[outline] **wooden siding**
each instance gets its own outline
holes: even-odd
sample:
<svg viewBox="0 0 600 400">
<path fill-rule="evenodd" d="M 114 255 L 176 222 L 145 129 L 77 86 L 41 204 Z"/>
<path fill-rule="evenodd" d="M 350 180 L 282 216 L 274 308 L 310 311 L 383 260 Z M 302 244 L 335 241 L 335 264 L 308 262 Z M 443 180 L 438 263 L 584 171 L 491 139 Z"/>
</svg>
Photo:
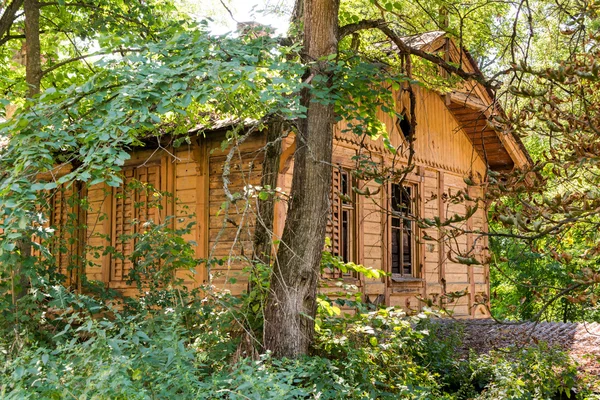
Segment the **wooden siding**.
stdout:
<svg viewBox="0 0 600 400">
<path fill-rule="evenodd" d="M 228 290 L 233 294 L 239 294 L 247 288 L 247 273 L 242 270 L 249 265 L 248 259 L 252 256 L 253 229 L 256 219 L 256 207 L 257 197 L 252 195 L 254 187 L 260 185 L 265 139 L 263 135 L 255 134 L 233 149 L 229 148 L 223 151 L 221 147 L 222 136 L 216 136 L 207 143 L 210 149 L 209 164 L 209 257 L 223 260 L 221 264 L 214 264 L 210 269 L 211 283 L 219 288 Z M 234 155 L 228 164 L 226 160 L 231 150 Z M 228 181 L 227 194 L 224 188 L 224 178 Z M 228 200 L 227 195 L 232 196 L 234 201 Z M 227 166 L 229 173 L 223 176 Z"/>
<path fill-rule="evenodd" d="M 130 265 L 103 251 L 110 244 L 123 253 L 130 253 L 133 243 L 119 243 L 118 236 L 133 232 L 132 219 L 144 220 L 150 218 L 160 221 L 174 214 L 173 227 L 180 228 L 188 224 L 191 215 L 195 223 L 185 238 L 197 243 L 196 257 L 206 259 L 216 259 L 222 261 L 199 266 L 194 276 L 184 271 L 177 272 L 190 287 L 205 283 L 239 294 L 247 288 L 247 268 L 252 252 L 253 229 L 257 220 L 255 186 L 260 185 L 265 139 L 262 134 L 254 134 L 241 143 L 223 150 L 222 141 L 229 140 L 221 131 L 179 149 L 135 151 L 124 167 L 125 181 L 136 179 L 174 195 L 170 201 L 166 195 L 161 209 L 142 214 L 133 205 L 145 200 L 127 195 L 122 189 L 98 185 L 87 188 L 88 206 L 84 216 L 86 239 L 86 272 L 88 279 L 98 280 L 132 295 L 135 290 L 125 282 Z M 426 298 L 438 304 L 447 293 L 464 291 L 466 295 L 445 304 L 456 316 L 486 316 L 485 306 L 489 298 L 489 273 L 485 261 L 488 241 L 474 233 L 453 237 L 450 230 L 439 232 L 436 228 L 415 229 L 413 276 L 407 279 L 342 277 L 346 282 L 355 285 L 369 301 L 416 310 L 423 305 L 419 298 Z M 443 221 L 455 214 L 464 215 L 467 207 L 475 203 L 453 202 L 452 198 L 461 191 L 476 199 L 483 194 L 481 187 L 466 185 L 464 178 L 468 176 L 477 181 L 486 174 L 485 164 L 441 97 L 434 93 L 417 89 L 415 159 L 416 168 L 406 178 L 414 189 L 416 215 Z M 369 192 L 369 196 L 356 196 L 353 206 L 357 224 L 353 254 L 357 263 L 390 272 L 389 190 L 371 180 L 357 180 L 358 192 Z M 395 156 L 384 148 L 382 139 L 362 141 L 343 131 L 346 127 L 343 122 L 335 126 L 333 165 L 348 170 L 356 169 L 355 155 L 367 155 L 377 168 L 401 168 L 406 162 L 406 143 L 393 118 L 383 114 L 378 115 L 385 124 L 391 144 L 399 150 Z M 278 182 L 281 194 L 275 208 L 274 235 L 280 237 L 285 223 L 286 195 L 290 194 L 293 168 L 294 137 L 290 135 L 283 140 Z M 458 224 L 472 232 L 486 231 L 485 206 L 480 202 L 480 207 L 470 219 Z M 456 254 L 474 254 L 484 266 L 467 266 L 456 262 Z M 406 94 L 396 93 L 398 113 L 406 107 Z M 336 221 L 331 221 L 328 231 L 336 243 Z M 65 211 L 56 208 L 54 218 L 61 218 Z M 322 291 L 335 293 L 324 286 Z"/>
<path fill-rule="evenodd" d="M 132 262 L 110 253 L 105 254 L 105 250 L 110 246 L 117 252 L 127 256 L 131 253 L 135 244 L 132 240 L 123 240 L 123 236 L 142 231 L 144 222 L 164 223 L 168 221 L 171 228 L 181 229 L 193 223 L 189 233 L 183 238 L 196 243 L 196 258 L 206 258 L 206 219 L 207 213 L 204 192 L 199 191 L 208 177 L 205 167 L 207 163 L 202 152 L 207 145 L 202 142 L 185 148 L 169 149 L 169 153 L 150 150 L 135 151 L 124 167 L 123 172 L 125 186 L 114 188 L 103 185 L 95 185 L 87 189 L 88 208 L 85 216 L 86 234 L 86 274 L 88 279 L 102 281 L 109 287 L 116 288 L 129 295 L 136 295 L 137 289 L 127 282 Z M 205 269 L 202 265 L 197 267 L 195 273 L 188 271 L 176 271 L 177 276 L 182 279 L 189 288 L 206 282 L 207 278 Z M 135 181 L 140 182 L 145 187 L 135 190 L 127 186 Z"/>
<path fill-rule="evenodd" d="M 456 235 L 448 229 L 440 232 L 435 228 L 417 229 L 415 273 L 413 279 L 394 281 L 388 278 L 381 280 L 366 280 L 362 291 L 371 302 L 384 300 L 390 306 L 400 306 L 408 310 L 418 310 L 423 304 L 418 298 L 426 298 L 439 305 L 443 298 L 444 306 L 456 316 L 464 317 L 468 316 L 483 317 L 487 316 L 486 306 L 489 298 L 489 274 L 487 266 L 467 266 L 456 262 L 456 255 L 471 254 L 483 263 L 487 246 L 487 239 L 473 233 Z M 468 205 L 474 206 L 473 202 L 456 202 L 451 200 L 461 191 L 470 194 L 472 198 L 482 197 L 482 188 L 475 186 L 468 187 L 463 178 L 468 177 L 479 182 L 486 173 L 485 164 L 462 128 L 439 94 L 416 88 L 417 101 L 416 110 L 417 124 L 414 144 L 416 169 L 407 176 L 406 182 L 414 185 L 416 190 L 418 215 L 430 219 L 437 218 L 444 221 L 456 214 L 464 216 Z M 377 194 L 361 198 L 361 230 L 364 242 L 362 248 L 364 265 L 390 272 L 390 238 L 388 218 L 385 212 L 389 207 L 387 191 L 372 181 L 359 183 L 359 190 Z M 346 125 L 343 121 L 335 127 L 334 164 L 349 160 L 352 154 L 369 153 L 372 162 L 383 167 L 399 169 L 406 165 L 407 144 L 399 130 L 395 119 L 382 113 L 378 116 L 384 123 L 391 143 L 399 152 L 395 156 L 385 149 L 382 139 L 371 141 L 353 137 L 351 133 L 344 132 Z M 480 200 L 479 208 L 475 214 L 466 221 L 454 225 L 461 229 L 478 232 L 486 231 L 485 208 Z M 407 94 L 395 93 L 397 100 L 396 111 L 400 113 L 409 108 Z M 452 292 L 465 292 L 464 296 L 455 299 L 446 295 Z"/>
</svg>

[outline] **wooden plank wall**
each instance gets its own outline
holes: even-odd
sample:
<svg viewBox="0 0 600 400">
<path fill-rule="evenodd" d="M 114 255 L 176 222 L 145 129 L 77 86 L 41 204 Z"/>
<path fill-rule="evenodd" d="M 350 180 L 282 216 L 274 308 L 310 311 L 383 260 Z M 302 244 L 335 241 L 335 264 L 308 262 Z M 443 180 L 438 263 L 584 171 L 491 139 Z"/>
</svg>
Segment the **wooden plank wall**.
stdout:
<svg viewBox="0 0 600 400">
<path fill-rule="evenodd" d="M 86 275 L 88 279 L 104 282 L 107 286 L 121 290 L 125 295 L 137 295 L 137 289 L 126 283 L 126 275 L 131 267 L 128 261 L 123 262 L 110 254 L 102 254 L 109 245 L 126 254 L 131 253 L 132 243 L 121 244 L 118 239 L 119 235 L 132 233 L 137 228 L 131 224 L 132 218 L 143 220 L 150 218 L 157 223 L 163 223 L 168 216 L 176 216 L 170 221 L 170 226 L 179 229 L 194 223 L 185 239 L 196 242 L 196 254 L 197 258 L 206 257 L 207 240 L 204 232 L 207 225 L 207 210 L 204 192 L 198 190 L 207 178 L 206 167 L 208 161 L 202 152 L 206 147 L 205 142 L 166 151 L 142 150 L 134 152 L 124 167 L 125 183 L 130 182 L 134 178 L 142 182 L 152 184 L 158 191 L 172 193 L 174 196 L 163 196 L 161 202 L 162 209 L 155 208 L 147 211 L 146 215 L 141 215 L 141 209 L 133 206 L 134 203 L 145 202 L 145 195 L 125 192 L 120 188 L 111 188 L 104 184 L 95 185 L 87 189 L 88 207 L 84 218 L 86 226 Z M 204 266 L 197 266 L 195 273 L 188 271 L 177 271 L 177 276 L 184 279 L 186 286 L 193 287 L 206 283 L 207 278 Z"/>
<path fill-rule="evenodd" d="M 465 208 L 470 202 L 453 202 L 452 198 L 460 191 L 467 192 L 474 198 L 482 194 L 481 187 L 467 187 L 464 178 L 469 176 L 476 181 L 485 175 L 485 165 L 474 149 L 469 139 L 446 106 L 442 98 L 435 93 L 415 88 L 417 99 L 416 115 L 417 121 L 415 148 L 415 163 L 418 167 L 406 180 L 416 186 L 418 199 L 417 209 L 424 218 L 438 217 L 442 222 L 456 214 L 465 216 Z M 489 295 L 489 274 L 487 266 L 467 266 L 456 262 L 455 254 L 467 254 L 469 249 L 475 249 L 477 258 L 483 262 L 487 241 L 475 234 L 462 234 L 455 237 L 449 232 L 440 233 L 435 227 L 418 231 L 419 237 L 428 236 L 434 240 L 419 240 L 417 247 L 418 279 L 401 282 L 366 280 L 363 291 L 372 302 L 383 294 L 386 304 L 414 310 L 419 309 L 422 304 L 416 297 L 428 298 L 438 305 L 442 296 L 451 292 L 465 291 L 466 295 L 451 301 L 445 300 L 443 305 L 456 316 L 465 317 L 470 316 L 483 317 L 487 315 L 484 307 L 478 304 L 487 302 Z M 364 265 L 389 271 L 389 258 L 387 216 L 381 211 L 388 208 L 386 190 L 372 181 L 360 183 L 376 194 L 362 200 L 361 208 L 364 237 Z M 382 140 L 362 142 L 342 131 L 348 127 L 343 122 L 336 125 L 334 153 L 346 154 L 350 148 L 355 152 L 369 153 L 373 163 L 398 167 L 405 166 L 407 146 L 393 118 L 382 113 L 379 117 L 385 124 L 391 142 L 400 152 L 395 157 L 385 151 Z M 455 225 L 465 230 L 486 231 L 485 209 L 483 205 L 470 220 Z M 399 113 L 408 108 L 406 93 L 396 93 L 397 101 L 396 109 Z"/>
<path fill-rule="evenodd" d="M 214 264 L 210 269 L 211 283 L 221 289 L 229 290 L 233 294 L 238 294 L 247 289 L 247 274 L 241 270 L 249 266 L 248 258 L 252 256 L 253 227 L 256 219 L 256 203 L 258 199 L 247 195 L 249 187 L 260 185 L 263 158 L 264 154 L 265 137 L 261 135 L 253 135 L 247 139 L 233 150 L 234 154 L 229 165 L 228 186 L 229 194 L 239 199 L 234 202 L 228 201 L 224 186 L 223 175 L 227 157 L 232 148 L 231 146 L 224 150 L 220 147 L 224 136 L 216 136 L 209 141 L 209 220 L 210 220 L 208 249 L 210 258 L 222 260 L 222 264 Z"/>
<path fill-rule="evenodd" d="M 135 168 L 150 162 L 160 166 L 160 189 L 174 193 L 176 201 L 165 205 L 161 218 L 175 214 L 177 218 L 172 225 L 178 228 L 188 224 L 188 215 L 195 215 L 195 226 L 185 238 L 197 242 L 197 257 L 223 260 L 198 270 L 193 277 L 184 276 L 191 287 L 207 282 L 238 295 L 247 288 L 247 274 L 243 272 L 252 253 L 253 228 L 256 221 L 256 197 L 248 196 L 249 188 L 260 184 L 265 138 L 259 134 L 253 135 L 235 148 L 229 167 L 228 192 L 237 200 L 228 202 L 224 186 L 223 175 L 231 145 L 224 150 L 221 145 L 225 137 L 222 133 L 200 139 L 195 143 L 168 153 L 151 150 L 135 151 L 125 168 Z M 482 193 L 479 187 L 466 187 L 464 176 L 484 176 L 485 166 L 439 95 L 417 89 L 416 168 L 407 179 L 416 187 L 417 212 L 425 218 L 437 217 L 443 221 L 455 214 L 464 214 L 466 203 L 452 203 L 451 198 L 461 190 L 468 191 L 473 198 Z M 485 316 L 485 308 L 477 305 L 489 299 L 489 274 L 487 266 L 466 266 L 452 261 L 453 255 L 474 248 L 478 257 L 484 262 L 488 242 L 471 234 L 452 238 L 446 234 L 442 239 L 436 229 L 417 230 L 420 239 L 426 234 L 434 240 L 418 240 L 415 279 L 403 282 L 393 282 L 388 278 L 354 280 L 369 300 L 416 310 L 421 306 L 416 297 L 423 297 L 438 301 L 441 296 L 449 292 L 466 290 L 469 294 L 446 305 L 458 316 Z M 88 278 L 102 281 L 114 287 L 111 275 L 116 265 L 110 255 L 102 255 L 103 247 L 114 243 L 115 225 L 120 223 L 114 189 L 100 184 L 87 189 L 89 206 L 85 218 L 87 229 L 86 273 Z M 359 219 L 357 261 L 371 267 L 389 271 L 390 260 L 388 216 L 382 210 L 389 209 L 387 189 L 370 180 L 357 182 L 361 191 L 369 190 L 370 196 L 358 196 L 355 212 Z M 357 153 L 367 154 L 376 165 L 401 167 L 406 158 L 402 153 L 394 157 L 383 149 L 382 140 L 362 142 L 344 131 L 345 123 L 339 123 L 335 129 L 333 164 L 352 170 L 357 166 L 352 159 Z M 283 192 L 290 193 L 291 187 L 294 143 L 292 135 L 283 141 L 279 185 Z M 382 114 L 392 144 L 402 152 L 406 147 L 394 119 Z M 462 223 L 467 229 L 485 231 L 485 210 L 482 206 L 470 220 Z M 287 204 L 282 200 L 276 204 L 275 237 L 282 234 Z M 405 108 L 406 96 L 396 92 L 398 113 Z"/>
</svg>

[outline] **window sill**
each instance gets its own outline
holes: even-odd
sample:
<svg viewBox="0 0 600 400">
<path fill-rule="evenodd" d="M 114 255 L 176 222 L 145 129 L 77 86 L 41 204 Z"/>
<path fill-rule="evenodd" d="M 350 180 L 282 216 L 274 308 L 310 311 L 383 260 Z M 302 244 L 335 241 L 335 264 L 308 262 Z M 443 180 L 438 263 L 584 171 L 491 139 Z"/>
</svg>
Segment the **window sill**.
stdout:
<svg viewBox="0 0 600 400">
<path fill-rule="evenodd" d="M 412 277 L 400 276 L 392 276 L 391 279 L 393 283 L 398 283 L 417 282 L 422 282 L 425 281 L 421 278 Z"/>
</svg>

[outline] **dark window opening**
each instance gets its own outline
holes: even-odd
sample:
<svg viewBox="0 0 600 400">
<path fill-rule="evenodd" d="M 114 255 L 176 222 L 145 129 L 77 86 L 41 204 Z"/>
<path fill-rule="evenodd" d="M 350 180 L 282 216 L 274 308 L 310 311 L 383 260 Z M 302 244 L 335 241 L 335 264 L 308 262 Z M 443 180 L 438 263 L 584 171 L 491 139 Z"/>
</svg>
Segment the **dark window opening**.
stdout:
<svg viewBox="0 0 600 400">
<path fill-rule="evenodd" d="M 413 259 L 414 259 L 413 220 L 413 214 L 414 210 L 413 203 L 414 198 L 413 188 L 409 186 L 403 186 L 396 184 L 392 184 L 391 209 L 392 213 L 391 220 L 391 270 L 392 274 L 409 277 L 414 276 Z"/>
<path fill-rule="evenodd" d="M 340 252 L 341 252 L 340 256 L 344 262 L 350 262 L 350 256 L 349 258 L 350 252 L 349 246 L 350 238 L 350 225 L 349 227 L 350 221 L 349 222 L 350 216 L 348 210 L 342 210 L 341 227 L 341 247 Z"/>
<path fill-rule="evenodd" d="M 351 177 L 347 171 L 343 170 L 340 174 L 340 195 L 341 199 L 340 232 L 340 256 L 344 262 L 348 262 L 353 261 L 353 256 L 352 252 L 353 246 L 354 208 L 353 202 Z"/>
<path fill-rule="evenodd" d="M 401 117 L 397 120 L 397 124 L 398 128 L 404 137 L 404 138 L 408 140 L 411 130 L 411 126 L 409 118 L 406 113 L 403 113 Z"/>
</svg>

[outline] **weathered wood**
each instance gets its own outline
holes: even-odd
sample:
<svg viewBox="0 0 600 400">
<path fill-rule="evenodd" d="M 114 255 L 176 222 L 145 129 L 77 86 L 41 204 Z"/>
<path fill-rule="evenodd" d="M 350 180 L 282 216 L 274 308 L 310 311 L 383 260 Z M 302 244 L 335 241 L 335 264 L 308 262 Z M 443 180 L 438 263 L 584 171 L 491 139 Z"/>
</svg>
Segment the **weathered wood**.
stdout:
<svg viewBox="0 0 600 400">
<path fill-rule="evenodd" d="M 275 210 L 275 196 L 268 196 L 266 200 L 258 201 L 256 216 L 257 222 L 255 223 L 254 238 L 253 259 L 270 266 L 273 239 L 272 235 L 274 226 Z M 281 136 L 283 132 L 283 121 L 277 120 L 270 123 L 267 129 L 266 136 L 266 148 L 261 171 L 262 176 L 260 186 L 274 190 L 277 186 L 279 174 L 279 165 L 281 150 Z"/>
</svg>

